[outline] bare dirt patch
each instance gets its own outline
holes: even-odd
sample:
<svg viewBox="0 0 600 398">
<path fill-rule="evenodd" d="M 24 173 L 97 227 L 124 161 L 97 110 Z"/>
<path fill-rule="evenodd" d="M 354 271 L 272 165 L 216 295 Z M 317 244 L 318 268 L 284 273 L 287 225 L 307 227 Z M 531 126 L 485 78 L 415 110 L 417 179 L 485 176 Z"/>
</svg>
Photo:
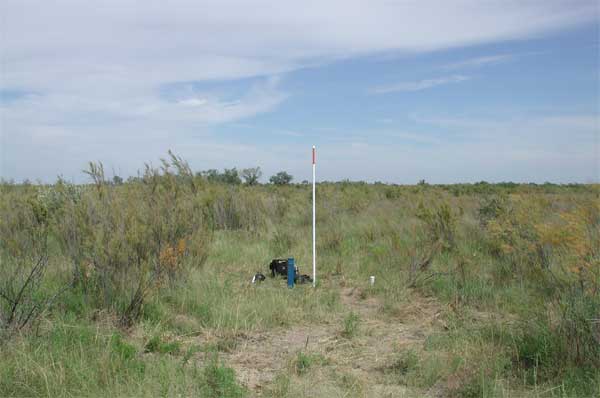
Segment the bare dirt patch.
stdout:
<svg viewBox="0 0 600 398">
<path fill-rule="evenodd" d="M 359 314 L 361 332 L 354 342 L 354 354 L 344 358 L 346 363 L 367 372 L 375 372 L 383 366 L 393 361 L 396 353 L 410 346 L 419 345 L 423 343 L 426 337 L 440 327 L 439 319 L 441 311 L 437 302 L 414 294 L 411 301 L 406 303 L 403 307 L 402 316 L 391 317 L 382 313 L 382 305 L 379 299 L 375 297 L 366 297 L 359 288 L 346 288 L 341 290 L 341 300 L 348 309 Z"/>
<path fill-rule="evenodd" d="M 255 394 L 259 395 L 272 384 L 276 376 L 284 370 L 289 370 L 297 353 L 302 352 L 321 355 L 328 360 L 326 367 L 350 374 L 367 384 L 373 396 L 389 396 L 390 389 L 395 390 L 394 386 L 383 384 L 381 369 L 386 367 L 395 360 L 398 352 L 409 347 L 422 345 L 427 335 L 443 327 L 439 320 L 441 308 L 436 301 L 414 294 L 398 316 L 391 317 L 381 313 L 382 303 L 378 298 L 365 296 L 358 288 L 344 288 L 340 291 L 341 301 L 347 311 L 334 315 L 327 323 L 307 325 L 297 325 L 292 327 L 252 333 L 237 336 L 237 342 L 233 351 L 222 353 L 222 358 L 227 365 L 235 369 L 238 380 Z M 342 337 L 343 315 L 353 311 L 359 316 L 358 326 L 359 332 L 352 338 Z"/>
<path fill-rule="evenodd" d="M 240 382 L 253 391 L 258 391 L 267 386 L 274 380 L 275 376 L 289 365 L 290 358 L 299 351 L 322 351 L 335 344 L 336 336 L 331 330 L 331 325 L 312 325 L 310 326 L 296 326 L 289 329 L 277 329 L 266 332 L 256 333 L 245 336 L 238 344 L 235 351 L 226 354 L 222 357 L 228 365 L 235 369 Z"/>
</svg>

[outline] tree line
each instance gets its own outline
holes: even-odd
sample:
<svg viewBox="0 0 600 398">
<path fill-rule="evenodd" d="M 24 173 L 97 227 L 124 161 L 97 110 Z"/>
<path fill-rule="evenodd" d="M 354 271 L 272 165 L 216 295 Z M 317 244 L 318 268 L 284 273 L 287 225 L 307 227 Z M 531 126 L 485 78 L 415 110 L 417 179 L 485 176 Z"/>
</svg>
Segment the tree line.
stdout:
<svg viewBox="0 0 600 398">
<path fill-rule="evenodd" d="M 239 170 L 235 167 L 230 169 L 224 168 L 222 172 L 216 169 L 210 169 L 198 172 L 195 174 L 205 178 L 209 181 L 233 185 L 238 185 L 243 183 L 251 186 L 259 184 L 259 180 L 263 175 L 262 171 L 260 167 L 246 168 Z M 281 171 L 269 177 L 269 183 L 277 185 L 286 185 L 291 183 L 294 177 L 285 171 Z"/>
<path fill-rule="evenodd" d="M 235 168 L 225 168 L 221 171 L 214 169 L 210 169 L 196 172 L 195 176 L 203 178 L 210 182 L 231 185 L 239 185 L 244 184 L 250 186 L 259 185 L 262 177 L 263 173 L 260 167 L 246 168 L 239 170 Z M 289 185 L 293 180 L 293 176 L 285 171 L 280 171 L 268 178 L 269 183 L 276 185 Z M 122 177 L 115 174 L 110 182 L 114 185 L 120 185 L 126 182 Z M 141 179 L 138 177 L 132 177 L 127 178 L 127 182 L 133 182 Z M 308 183 L 306 180 L 302 183 Z"/>
</svg>

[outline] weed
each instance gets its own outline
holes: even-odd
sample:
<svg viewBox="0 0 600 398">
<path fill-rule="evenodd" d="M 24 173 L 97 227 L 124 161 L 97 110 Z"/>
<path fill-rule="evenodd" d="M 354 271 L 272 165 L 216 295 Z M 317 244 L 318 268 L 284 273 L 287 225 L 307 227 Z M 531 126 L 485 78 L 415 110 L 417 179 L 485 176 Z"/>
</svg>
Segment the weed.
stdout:
<svg viewBox="0 0 600 398">
<path fill-rule="evenodd" d="M 318 354 L 312 354 L 299 351 L 293 361 L 293 370 L 296 375 L 302 375 L 308 372 L 313 366 L 318 365 L 324 365 L 328 363 L 328 361 L 322 355 Z"/>
<path fill-rule="evenodd" d="M 307 372 L 308 370 L 311 366 L 313 361 L 311 357 L 307 355 L 302 352 L 298 352 L 297 357 L 295 361 L 294 368 L 296 374 L 301 375 Z"/>
<path fill-rule="evenodd" d="M 220 363 L 217 356 L 213 356 L 205 367 L 202 373 L 202 379 L 203 385 L 200 390 L 203 397 L 226 398 L 234 398 L 246 396 L 246 390 L 237 383 L 234 370 L 224 366 Z"/>
<path fill-rule="evenodd" d="M 137 349 L 133 345 L 129 344 L 123 340 L 122 336 L 118 333 L 114 333 L 111 338 L 110 342 L 112 351 L 122 359 L 125 360 L 130 360 L 134 358 L 137 353 Z"/>
<path fill-rule="evenodd" d="M 388 370 L 401 376 L 405 376 L 408 372 L 416 368 L 418 364 L 418 357 L 416 353 L 412 350 L 409 350 L 402 352 L 398 359 L 393 363 L 389 366 Z"/>
<path fill-rule="evenodd" d="M 180 342 L 176 341 L 167 342 L 162 340 L 161 336 L 155 335 L 146 343 L 145 348 L 145 352 L 148 352 L 164 354 L 177 354 L 180 349 Z"/>
<path fill-rule="evenodd" d="M 343 319 L 343 326 L 342 335 L 347 338 L 351 338 L 355 336 L 358 332 L 360 319 L 357 313 L 351 312 Z"/>
</svg>

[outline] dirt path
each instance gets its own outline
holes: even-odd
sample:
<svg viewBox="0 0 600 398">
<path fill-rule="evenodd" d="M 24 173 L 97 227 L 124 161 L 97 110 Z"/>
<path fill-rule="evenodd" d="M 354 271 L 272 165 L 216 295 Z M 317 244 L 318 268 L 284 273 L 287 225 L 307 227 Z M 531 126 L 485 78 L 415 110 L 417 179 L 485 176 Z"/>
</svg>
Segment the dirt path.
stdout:
<svg viewBox="0 0 600 398">
<path fill-rule="evenodd" d="M 360 290 L 356 288 L 343 288 L 340 292 L 340 298 L 345 310 L 341 315 L 336 315 L 329 323 L 323 324 L 294 326 L 286 329 L 276 329 L 266 332 L 245 335 L 239 338 L 233 352 L 224 353 L 222 357 L 227 365 L 235 369 L 238 380 L 254 394 L 260 396 L 264 389 L 272 385 L 275 377 L 285 369 L 289 369 L 293 360 L 298 352 L 323 355 L 334 370 L 352 375 L 369 386 L 369 396 L 405 396 L 404 387 L 382 384 L 383 371 L 394 363 L 399 351 L 409 347 L 422 345 L 427 335 L 444 327 L 439 319 L 440 307 L 435 301 L 415 294 L 411 295 L 411 302 L 403 306 L 401 315 L 394 317 L 382 313 L 382 304 L 379 299 L 372 297 L 363 298 Z M 351 311 L 358 315 L 360 332 L 352 338 L 342 336 L 343 316 Z"/>
</svg>

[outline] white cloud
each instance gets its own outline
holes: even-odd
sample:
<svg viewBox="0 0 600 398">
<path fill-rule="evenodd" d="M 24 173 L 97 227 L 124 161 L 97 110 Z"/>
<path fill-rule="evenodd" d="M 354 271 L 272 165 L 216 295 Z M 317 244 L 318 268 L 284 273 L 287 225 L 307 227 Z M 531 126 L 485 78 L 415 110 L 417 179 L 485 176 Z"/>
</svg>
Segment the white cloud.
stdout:
<svg viewBox="0 0 600 398">
<path fill-rule="evenodd" d="M 402 82 L 376 87 L 370 90 L 371 93 L 378 94 L 385 94 L 394 92 L 419 91 L 443 85 L 462 82 L 470 79 L 470 77 L 461 75 L 450 76 L 416 81 Z"/>
<path fill-rule="evenodd" d="M 21 178 L 52 177 L 60 172 L 76 173 L 88 159 L 112 159 L 118 164 L 130 162 L 138 166 L 145 160 L 164 154 L 166 147 L 199 148 L 191 137 L 210 135 L 210 126 L 239 120 L 276 109 L 290 94 L 283 91 L 276 76 L 309 65 L 317 65 L 337 59 L 384 52 L 415 53 L 508 40 L 522 39 L 584 23 L 595 18 L 597 6 L 595 2 L 565 2 L 552 0 L 543 2 L 468 1 L 450 2 L 429 1 L 407 2 L 376 1 L 367 3 L 356 0 L 294 2 L 290 1 L 179 0 L 170 2 L 107 0 L 101 2 L 13 0 L 0 1 L 0 90 L 13 89 L 36 93 L 0 106 L 0 175 Z M 228 81 L 249 77 L 258 78 L 258 82 L 233 97 L 202 93 L 172 101 L 159 96 L 159 87 L 175 82 Z M 416 90 L 464 80 L 460 75 L 404 84 L 399 90 Z M 223 160 L 227 158 L 232 145 L 223 148 Z"/>
<path fill-rule="evenodd" d="M 162 82 L 214 79 L 231 79 L 277 73 L 335 58 L 385 51 L 427 51 L 511 39 L 525 38 L 594 19 L 597 5 L 593 2 L 566 3 L 559 1 L 533 2 L 475 1 L 446 2 L 432 1 L 408 2 L 373 1 L 368 4 L 355 0 L 300 3 L 285 1 L 174 1 L 167 4 L 157 1 L 144 2 L 108 0 L 92 4 L 73 0 L 46 2 L 30 0 L 4 0 L 0 6 L 2 16 L 2 87 L 29 87 L 40 90 L 51 89 L 124 93 L 131 89 L 148 90 Z"/>
</svg>

